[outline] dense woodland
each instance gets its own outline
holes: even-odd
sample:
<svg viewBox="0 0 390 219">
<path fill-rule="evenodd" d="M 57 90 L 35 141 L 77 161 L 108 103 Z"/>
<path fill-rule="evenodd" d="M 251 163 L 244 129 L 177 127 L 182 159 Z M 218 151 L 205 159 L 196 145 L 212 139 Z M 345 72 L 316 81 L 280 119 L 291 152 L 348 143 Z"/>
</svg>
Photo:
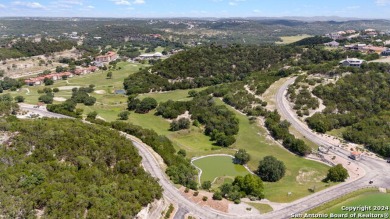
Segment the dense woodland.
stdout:
<svg viewBox="0 0 390 219">
<path fill-rule="evenodd" d="M 102 120 L 90 118 L 89 117 L 88 121 L 98 124 L 106 126 L 126 133 L 135 136 L 140 139 L 146 144 L 152 147 L 154 151 L 160 155 L 168 167 L 166 171 L 167 174 L 174 183 L 183 185 L 192 189 L 197 189 L 198 187 L 195 177 L 197 172 L 190 162 L 189 159 L 185 158 L 185 153 L 176 152 L 174 148 L 173 144 L 167 137 L 159 135 L 154 131 L 152 130 L 142 128 L 142 127 L 119 121 L 109 123 Z"/>
<path fill-rule="evenodd" d="M 26 120 L 22 121 L 14 118 L 0 120 L 0 128 L 2 132 L 14 133 L 12 139 L 1 146 L 0 155 L 0 198 L 0 214 L 10 218 L 34 218 L 38 210 L 42 210 L 44 218 L 78 218 L 82 217 L 91 218 L 133 218 L 142 208 L 155 199 L 162 198 L 162 189 L 158 184 L 140 165 L 141 159 L 131 142 L 116 132 L 104 127 L 93 125 L 87 125 L 75 120 L 58 120 L 54 119 Z"/>
<path fill-rule="evenodd" d="M 357 73 L 348 75 L 341 79 L 335 84 L 323 85 L 317 86 L 313 91 L 314 94 L 324 100 L 326 108 L 322 114 L 316 114 L 307 119 L 309 126 L 316 131 L 323 133 L 327 131 L 344 127 L 349 127 L 343 134 L 344 138 L 353 142 L 365 144 L 367 148 L 386 157 L 390 156 L 390 147 L 389 143 L 390 132 L 387 123 L 390 121 L 388 115 L 390 108 L 390 75 L 387 73 L 381 73 L 377 71 L 365 73 Z"/>
<path fill-rule="evenodd" d="M 50 41 L 43 38 L 40 42 L 34 42 L 30 40 L 26 40 L 22 39 L 13 44 L 11 48 L 1 48 L 0 56 L 0 60 L 3 60 L 11 58 L 29 57 L 32 56 L 50 54 L 55 52 L 59 52 L 71 49 L 78 44 L 74 42 L 66 40 L 54 41 Z"/>
<path fill-rule="evenodd" d="M 160 104 L 157 109 L 157 115 L 160 115 L 168 119 L 173 119 L 187 111 L 191 114 L 191 119 L 194 120 L 193 124 L 198 125 L 204 125 L 204 133 L 212 138 L 210 139 L 216 142 L 214 143 L 219 146 L 227 147 L 233 144 L 235 141 L 234 135 L 238 133 L 239 129 L 238 125 L 239 123 L 233 112 L 230 111 L 226 106 L 220 105 L 216 105 L 214 99 L 210 96 L 207 95 L 207 93 L 203 92 L 202 95 L 197 96 L 193 100 L 186 102 L 176 101 L 178 102 L 171 101 L 165 102 Z"/>
<path fill-rule="evenodd" d="M 231 46 L 212 45 L 197 47 L 175 55 L 164 61 L 155 63 L 151 69 L 146 69 L 130 76 L 125 80 L 124 85 L 128 94 L 145 93 L 152 91 L 186 89 L 201 87 L 242 80 L 255 71 L 263 70 L 279 64 L 283 60 L 291 58 L 296 52 L 301 51 L 297 48 L 289 47 L 255 46 L 229 45 Z"/>
</svg>

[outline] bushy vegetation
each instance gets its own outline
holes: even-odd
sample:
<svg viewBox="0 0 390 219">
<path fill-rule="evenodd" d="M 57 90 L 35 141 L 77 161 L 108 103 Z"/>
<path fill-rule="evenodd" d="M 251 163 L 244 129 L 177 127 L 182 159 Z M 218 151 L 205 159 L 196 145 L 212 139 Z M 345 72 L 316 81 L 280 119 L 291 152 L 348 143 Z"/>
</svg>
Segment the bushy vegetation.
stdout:
<svg viewBox="0 0 390 219">
<path fill-rule="evenodd" d="M 75 120 L 65 120 L 45 119 L 41 120 L 23 121 L 16 120 L 0 121 L 1 130 L 19 134 L 12 138 L 9 145 L 3 145 L 0 154 L 1 185 L 0 190 L 0 213 L 7 218 L 36 218 L 36 209 L 42 209 L 44 218 L 76 218 L 82 215 L 88 218 L 110 217 L 114 218 L 133 217 L 145 206 L 154 200 L 162 198 L 162 190 L 155 179 L 145 172 L 140 164 L 141 158 L 129 140 L 106 127 L 87 125 Z"/>
<path fill-rule="evenodd" d="M 306 144 L 305 144 L 303 140 L 295 138 L 295 136 L 289 133 L 289 129 L 288 129 L 290 125 L 287 121 L 280 121 L 280 116 L 275 110 L 274 112 L 270 112 L 265 116 L 266 120 L 265 123 L 266 127 L 270 132 L 273 137 L 277 140 L 282 140 L 283 142 L 283 146 L 287 148 L 289 150 L 301 156 L 303 156 L 307 155 L 311 153 L 311 148 Z"/>
<path fill-rule="evenodd" d="M 19 110 L 19 106 L 11 100 L 13 100 L 13 99 L 11 95 L 7 94 L 3 95 L 0 95 L 0 116 L 11 115 L 9 114 L 14 114 Z"/>
<path fill-rule="evenodd" d="M 327 176 L 324 180 L 325 181 L 340 182 L 344 182 L 349 176 L 348 171 L 340 164 L 337 165 L 329 169 Z"/>
<path fill-rule="evenodd" d="M 1 80 L 0 81 L 0 93 L 2 93 L 4 89 L 5 90 L 17 90 L 15 89 L 20 88 L 25 84 L 20 80 L 18 80 L 7 77 L 5 77 Z"/>
<path fill-rule="evenodd" d="M 234 158 L 234 162 L 239 164 L 244 165 L 248 163 L 250 159 L 250 154 L 245 151 L 247 150 L 243 149 L 240 149 L 235 153 Z"/>
<path fill-rule="evenodd" d="M 276 182 L 280 180 L 285 174 L 286 168 L 283 162 L 276 159 L 275 157 L 271 156 L 266 156 L 259 162 L 259 166 L 257 172 L 257 173 L 263 181 L 272 182 Z"/>
<path fill-rule="evenodd" d="M 185 129 L 189 129 L 191 125 L 191 121 L 188 119 L 184 118 L 180 118 L 180 119 L 172 121 L 170 125 L 170 131 L 177 131 Z"/>
<path fill-rule="evenodd" d="M 323 113 L 314 115 L 306 120 L 310 128 L 318 132 L 324 133 L 331 130 L 343 127 L 348 127 L 343 134 L 344 138 L 353 142 L 363 144 L 369 149 L 379 154 L 387 157 L 390 156 L 390 146 L 387 144 L 390 137 L 390 132 L 388 128 L 385 124 L 390 121 L 389 113 L 390 109 L 390 101 L 388 97 L 390 90 L 390 77 L 389 73 L 371 72 L 366 73 L 359 73 L 348 75 L 338 81 L 336 84 L 322 85 L 317 86 L 313 91 L 314 94 L 324 100 L 326 107 Z"/>
<path fill-rule="evenodd" d="M 225 183 L 219 187 L 219 190 L 214 193 L 213 198 L 215 200 L 222 200 L 223 197 L 236 203 L 240 203 L 240 199 L 244 197 L 248 197 L 256 199 L 260 199 L 264 198 L 264 191 L 263 184 L 262 180 L 258 177 L 249 173 L 248 175 L 244 176 L 238 176 L 234 179 L 233 183 Z"/>
<path fill-rule="evenodd" d="M 222 46 L 214 45 L 197 47 L 173 56 L 163 62 L 156 63 L 151 69 L 152 74 L 146 69 L 128 77 L 124 83 L 125 88 L 129 94 L 144 93 L 152 91 L 183 89 L 187 89 L 201 87 L 242 80 L 254 71 L 266 69 L 271 65 L 279 64 L 282 60 L 293 56 L 296 51 L 292 48 L 287 48 L 267 46 L 248 46 L 236 45 Z"/>
<path fill-rule="evenodd" d="M 155 131 L 151 130 L 143 129 L 142 127 L 118 121 L 117 122 L 107 123 L 103 121 L 95 120 L 89 120 L 91 121 L 106 125 L 111 127 L 115 129 L 135 136 L 139 138 L 146 144 L 152 147 L 154 151 L 160 155 L 168 167 L 166 171 L 167 174 L 171 179 L 174 183 L 183 185 L 192 189 L 197 189 L 197 184 L 195 180 L 196 170 L 185 157 L 177 154 L 171 141 L 167 137 L 163 136 L 159 136 Z"/>
<path fill-rule="evenodd" d="M 12 45 L 12 48 L 1 48 L 0 56 L 0 60 L 6 60 L 4 59 L 14 58 L 27 57 L 39 55 L 50 54 L 52 53 L 70 49 L 74 46 L 76 46 L 75 42 L 63 40 L 57 41 L 50 41 L 43 38 L 40 42 L 35 42 L 28 40 L 21 39 Z"/>
<path fill-rule="evenodd" d="M 215 141 L 217 145 L 225 147 L 232 145 L 235 141 L 234 135 L 238 133 L 239 129 L 238 124 L 238 120 L 232 112 L 224 106 L 220 106 L 216 105 L 212 97 L 207 95 L 207 93 L 202 93 L 202 95 L 196 96 L 193 100 L 186 102 L 180 102 L 168 101 L 164 103 L 161 103 L 157 110 L 157 114 L 169 119 L 175 118 L 179 115 L 184 113 L 185 111 L 189 111 L 192 120 L 196 121 L 204 126 L 205 132 L 206 135 L 211 137 L 211 140 Z M 173 123 L 174 129 L 175 131 L 178 128 L 176 122 Z"/>
</svg>

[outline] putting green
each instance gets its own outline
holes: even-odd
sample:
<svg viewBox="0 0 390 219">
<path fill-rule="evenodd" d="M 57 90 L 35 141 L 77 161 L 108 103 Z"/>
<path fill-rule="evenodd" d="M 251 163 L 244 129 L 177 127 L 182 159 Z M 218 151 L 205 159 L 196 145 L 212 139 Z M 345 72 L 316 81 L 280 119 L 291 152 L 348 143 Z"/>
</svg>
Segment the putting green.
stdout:
<svg viewBox="0 0 390 219">
<path fill-rule="evenodd" d="M 194 165 L 202 170 L 201 178 L 201 182 L 208 181 L 209 181 L 213 182 L 217 177 L 230 176 L 230 177 L 243 176 L 244 176 L 250 173 L 241 165 L 238 165 L 233 163 L 233 158 L 229 156 L 208 156 L 210 157 L 206 157 L 193 161 Z"/>
</svg>

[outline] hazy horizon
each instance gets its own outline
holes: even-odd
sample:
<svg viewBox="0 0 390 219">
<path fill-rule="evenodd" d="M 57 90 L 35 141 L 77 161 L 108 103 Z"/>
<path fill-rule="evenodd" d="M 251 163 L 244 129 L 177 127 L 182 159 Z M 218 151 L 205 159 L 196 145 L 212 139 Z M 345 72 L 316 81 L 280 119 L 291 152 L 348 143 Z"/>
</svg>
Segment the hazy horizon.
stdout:
<svg viewBox="0 0 390 219">
<path fill-rule="evenodd" d="M 349 0 L 341 1 L 331 0 L 313 3 L 309 0 L 297 0 L 293 1 L 283 0 L 267 1 L 245 0 L 192 0 L 188 1 L 170 0 L 166 1 L 150 0 L 102 0 L 98 1 L 86 0 L 34 0 L 28 1 L 2 0 L 0 4 L 0 17 L 79 17 L 102 18 L 213 18 L 242 18 L 265 17 L 332 17 L 370 19 L 390 19 L 390 0 Z"/>
</svg>

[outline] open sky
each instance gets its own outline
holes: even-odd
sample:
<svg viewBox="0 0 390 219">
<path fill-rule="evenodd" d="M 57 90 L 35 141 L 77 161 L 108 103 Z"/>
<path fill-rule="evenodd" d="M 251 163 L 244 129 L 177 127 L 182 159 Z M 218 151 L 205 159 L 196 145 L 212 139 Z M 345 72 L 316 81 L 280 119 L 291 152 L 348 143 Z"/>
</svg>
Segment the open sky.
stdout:
<svg viewBox="0 0 390 219">
<path fill-rule="evenodd" d="M 390 18 L 390 0 L 293 0 L 0 0 L 0 16 L 39 16 L 62 17 L 167 17 L 271 17 L 294 16 L 334 16 L 347 17 L 370 18 Z"/>
</svg>

